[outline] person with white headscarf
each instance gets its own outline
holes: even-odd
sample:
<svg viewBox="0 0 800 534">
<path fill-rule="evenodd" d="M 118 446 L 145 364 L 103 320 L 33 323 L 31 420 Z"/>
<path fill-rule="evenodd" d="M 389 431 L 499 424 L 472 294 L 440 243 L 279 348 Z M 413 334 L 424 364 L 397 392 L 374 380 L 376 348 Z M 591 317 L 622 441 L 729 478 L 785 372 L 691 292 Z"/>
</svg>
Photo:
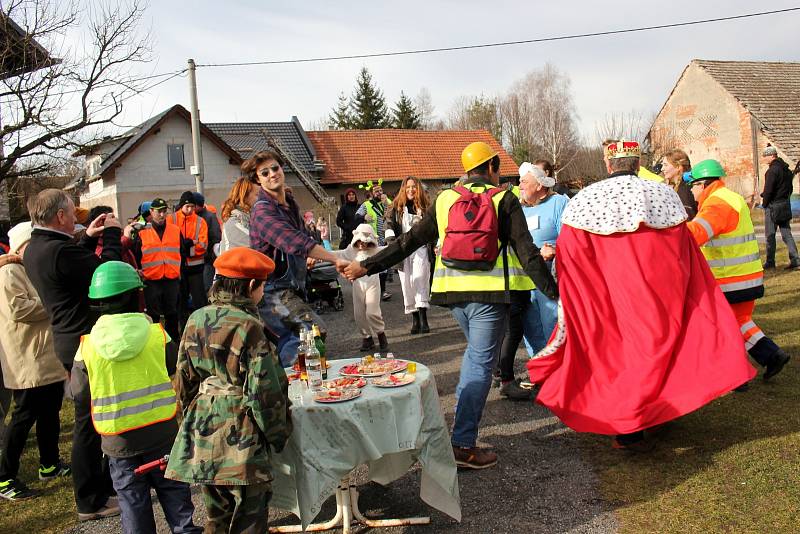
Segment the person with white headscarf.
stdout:
<svg viewBox="0 0 800 534">
<path fill-rule="evenodd" d="M 501 394 L 513 400 L 526 400 L 530 398 L 530 391 L 519 386 L 519 381 L 514 378 L 514 358 L 520 342 L 524 339 L 529 355 L 533 355 L 544 347 L 555 326 L 557 317 L 557 302 L 547 298 L 539 291 L 535 289 L 531 291 L 530 304 L 511 314 L 508 334 L 504 340 L 498 364 L 498 370 Z M 520 182 L 519 186 L 520 198 L 528 229 L 536 246 L 540 248 L 542 256 L 552 271 L 555 254 L 555 243 L 561 228 L 561 215 L 568 202 L 568 197 L 554 193 L 552 188 L 555 184 L 555 179 L 548 175 L 538 166 L 525 161 L 519 168 Z"/>
</svg>

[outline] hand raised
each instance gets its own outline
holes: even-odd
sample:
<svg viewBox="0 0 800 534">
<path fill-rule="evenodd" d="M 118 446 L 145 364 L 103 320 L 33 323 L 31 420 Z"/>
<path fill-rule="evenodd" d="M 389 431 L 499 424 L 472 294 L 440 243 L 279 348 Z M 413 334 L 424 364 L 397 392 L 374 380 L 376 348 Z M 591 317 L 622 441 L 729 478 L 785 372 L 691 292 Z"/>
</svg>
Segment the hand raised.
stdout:
<svg viewBox="0 0 800 534">
<path fill-rule="evenodd" d="M 95 237 L 101 234 L 104 228 L 104 224 L 108 214 L 101 214 L 96 218 L 92 221 L 86 229 L 86 235 L 90 237 Z"/>
</svg>

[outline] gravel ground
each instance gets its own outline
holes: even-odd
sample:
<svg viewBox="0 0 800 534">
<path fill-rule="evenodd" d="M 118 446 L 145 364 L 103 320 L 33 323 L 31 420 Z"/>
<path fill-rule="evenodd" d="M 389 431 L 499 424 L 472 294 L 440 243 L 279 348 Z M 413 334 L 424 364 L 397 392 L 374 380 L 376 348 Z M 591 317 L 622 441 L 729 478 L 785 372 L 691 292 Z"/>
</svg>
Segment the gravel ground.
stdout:
<svg viewBox="0 0 800 534">
<path fill-rule="evenodd" d="M 499 465 L 484 471 L 459 471 L 462 518 L 461 524 L 423 503 L 419 497 L 419 468 L 412 469 L 407 475 L 385 487 L 367 481 L 365 468 L 358 469 L 354 478 L 361 494 L 360 507 L 368 516 L 401 517 L 429 515 L 432 523 L 426 526 L 371 529 L 379 533 L 422 532 L 487 533 L 534 532 L 607 533 L 616 531 L 616 522 L 610 507 L 597 493 L 597 480 L 590 467 L 581 458 L 574 433 L 561 424 L 549 411 L 535 404 L 507 401 L 492 388 L 484 413 L 479 438 L 479 444 L 493 447 L 499 456 Z M 399 357 L 411 357 L 429 366 L 435 375 L 446 419 L 451 425 L 455 406 L 454 395 L 464 343 L 460 329 L 445 308 L 432 308 L 429 314 L 432 330 L 430 334 L 409 336 L 410 320 L 403 315 L 402 294 L 398 282 L 388 284 L 394 298 L 382 305 L 392 351 Z M 344 282 L 346 307 L 344 311 L 323 314 L 329 333 L 329 353 L 334 357 L 354 357 L 361 340 L 354 328 L 348 283 Z M 77 533 L 121 533 L 119 517 L 81 524 L 67 532 Z M 270 509 L 270 524 L 293 524 L 297 521 L 292 514 Z M 193 488 L 197 524 L 204 525 L 204 509 L 199 491 Z M 332 517 L 336 506 L 331 497 L 317 519 L 322 520 Z M 155 506 L 160 532 L 169 532 L 159 506 Z M 521 371 L 523 361 L 521 356 L 517 361 Z"/>
</svg>

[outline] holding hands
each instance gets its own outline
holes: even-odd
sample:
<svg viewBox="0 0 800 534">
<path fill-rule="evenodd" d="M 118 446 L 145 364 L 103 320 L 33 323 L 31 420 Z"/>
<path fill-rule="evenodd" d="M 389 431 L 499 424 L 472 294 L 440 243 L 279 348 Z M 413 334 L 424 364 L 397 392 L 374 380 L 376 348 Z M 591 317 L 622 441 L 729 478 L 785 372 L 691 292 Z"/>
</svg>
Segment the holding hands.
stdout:
<svg viewBox="0 0 800 534">
<path fill-rule="evenodd" d="M 552 260 L 555 257 L 556 251 L 555 247 L 551 244 L 547 243 L 542 246 L 540 253 L 543 259 L 546 261 Z"/>
<path fill-rule="evenodd" d="M 337 271 L 349 280 L 353 281 L 367 274 L 367 270 L 361 266 L 360 262 L 355 260 L 349 262 L 346 260 L 341 259 L 336 261 Z"/>
</svg>

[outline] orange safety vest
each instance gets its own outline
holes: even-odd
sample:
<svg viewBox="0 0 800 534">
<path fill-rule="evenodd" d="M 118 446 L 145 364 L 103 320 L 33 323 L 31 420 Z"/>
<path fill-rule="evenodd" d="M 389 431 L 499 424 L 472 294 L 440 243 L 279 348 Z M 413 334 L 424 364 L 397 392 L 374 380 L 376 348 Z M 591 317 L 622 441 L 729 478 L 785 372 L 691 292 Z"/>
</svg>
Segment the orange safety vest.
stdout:
<svg viewBox="0 0 800 534">
<path fill-rule="evenodd" d="M 146 280 L 178 279 L 180 275 L 181 258 L 180 253 L 180 232 L 177 226 L 167 221 L 163 238 L 159 238 L 157 231 L 153 228 L 147 228 L 140 231 L 139 235 L 142 245 L 142 269 Z"/>
<path fill-rule="evenodd" d="M 179 211 L 169 216 L 168 220 L 179 228 L 182 236 L 193 241 L 194 245 L 190 250 L 190 256 L 185 260 L 188 267 L 203 265 L 205 253 L 208 246 L 208 230 L 207 223 L 195 213 L 188 217 Z"/>
</svg>

